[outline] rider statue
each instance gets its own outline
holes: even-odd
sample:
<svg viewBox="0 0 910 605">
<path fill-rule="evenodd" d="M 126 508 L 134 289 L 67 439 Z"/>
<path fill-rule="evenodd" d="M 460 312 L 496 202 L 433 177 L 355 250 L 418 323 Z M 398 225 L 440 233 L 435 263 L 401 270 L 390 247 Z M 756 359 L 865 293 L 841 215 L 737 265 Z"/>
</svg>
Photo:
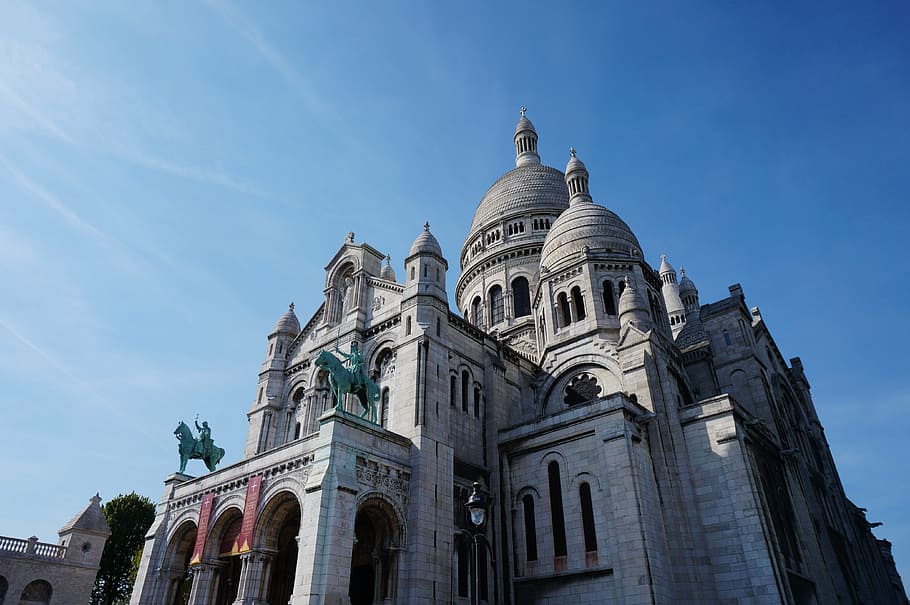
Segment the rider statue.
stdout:
<svg viewBox="0 0 910 605">
<path fill-rule="evenodd" d="M 352 341 L 350 354 L 345 353 L 336 346 L 335 351 L 350 362 L 350 372 L 354 380 L 352 387 L 365 387 L 368 379 L 365 373 L 363 365 L 363 356 L 356 341 Z"/>
<path fill-rule="evenodd" d="M 211 435 L 211 430 L 207 422 L 208 421 L 203 421 L 202 426 L 199 425 L 198 420 L 198 414 L 194 422 L 199 433 L 199 437 L 197 441 L 197 450 L 199 455 L 203 457 L 210 453 L 214 444 Z"/>
</svg>

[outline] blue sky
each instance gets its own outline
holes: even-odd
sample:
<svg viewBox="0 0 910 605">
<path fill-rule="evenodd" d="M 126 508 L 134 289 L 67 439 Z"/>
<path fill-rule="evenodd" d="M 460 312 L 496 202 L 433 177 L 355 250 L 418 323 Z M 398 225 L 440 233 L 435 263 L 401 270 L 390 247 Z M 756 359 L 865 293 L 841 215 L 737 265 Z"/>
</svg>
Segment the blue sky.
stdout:
<svg viewBox="0 0 910 605">
<path fill-rule="evenodd" d="M 105 500 L 132 490 L 158 500 L 164 478 L 178 467 L 173 429 L 180 419 L 207 418 L 229 464 L 239 459 L 268 331 L 291 300 L 305 323 L 321 302 L 325 267 L 349 231 L 390 255 L 399 274 L 410 244 L 428 220 L 450 262 L 449 285 L 457 279 L 459 251 L 477 203 L 493 180 L 513 166 L 512 131 L 522 104 L 539 131 L 543 162 L 562 169 L 573 144 L 591 173 L 591 194 L 630 224 L 655 268 L 663 252 L 695 280 L 703 303 L 726 297 L 729 284 L 742 283 L 749 306 L 759 306 L 785 357 L 801 356 L 848 496 L 883 525 L 876 533 L 892 540 L 900 572 L 910 580 L 909 439 L 907 235 L 910 224 L 910 7 L 905 3 L 719 3 L 697 7 L 674 3 L 526 3 L 510 6 L 462 3 L 210 3 L 1 3 L 0 8 L 0 397 L 4 438 L 0 461 L 6 487 L 0 502 L 0 534 L 48 540 L 97 490 Z"/>
</svg>

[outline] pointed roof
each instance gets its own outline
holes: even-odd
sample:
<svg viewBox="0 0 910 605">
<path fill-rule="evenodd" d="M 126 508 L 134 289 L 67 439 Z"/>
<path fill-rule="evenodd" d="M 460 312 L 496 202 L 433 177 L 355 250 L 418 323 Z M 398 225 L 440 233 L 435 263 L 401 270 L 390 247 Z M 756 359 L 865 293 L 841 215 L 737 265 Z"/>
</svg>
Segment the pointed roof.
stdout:
<svg viewBox="0 0 910 605">
<path fill-rule="evenodd" d="M 104 516 L 100 505 L 101 499 L 97 493 L 89 501 L 88 505 L 58 531 L 60 535 L 76 530 L 104 533 L 111 534 L 110 526 Z"/>
<path fill-rule="evenodd" d="M 273 333 L 281 332 L 294 334 L 295 335 L 300 332 L 300 323 L 294 311 L 294 303 L 292 302 L 289 306 L 288 310 L 279 318 L 273 330 Z"/>
<path fill-rule="evenodd" d="M 659 269 L 659 274 L 662 275 L 666 273 L 671 272 L 675 273 L 675 270 L 671 264 L 667 260 L 667 255 L 662 253 L 661 258 L 661 263 Z"/>
<path fill-rule="evenodd" d="M 443 256 L 441 248 L 438 241 L 430 231 L 429 222 L 425 222 L 424 229 L 414 241 L 409 252 L 409 257 L 419 254 L 434 254 L 442 258 Z"/>
</svg>

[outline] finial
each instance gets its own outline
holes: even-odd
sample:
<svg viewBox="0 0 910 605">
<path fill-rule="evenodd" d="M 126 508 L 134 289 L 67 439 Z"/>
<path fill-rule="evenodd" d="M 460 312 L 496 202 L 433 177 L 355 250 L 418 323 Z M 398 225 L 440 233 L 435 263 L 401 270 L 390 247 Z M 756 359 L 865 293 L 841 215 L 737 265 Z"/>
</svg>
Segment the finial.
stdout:
<svg viewBox="0 0 910 605">
<path fill-rule="evenodd" d="M 576 156 L 576 151 L 573 145 L 571 148 L 570 146 L 570 154 L 572 158 L 575 158 Z"/>
<path fill-rule="evenodd" d="M 292 312 L 294 311 L 295 306 L 293 302 L 292 301 L 289 305 L 289 311 Z"/>
<path fill-rule="evenodd" d="M 349 231 L 351 232 L 348 232 L 346 238 L 346 242 L 353 242 L 354 240 L 355 235 L 353 231 Z"/>
<path fill-rule="evenodd" d="M 680 269 L 680 271 L 681 277 L 685 277 L 686 273 L 685 272 L 685 268 L 681 266 Z"/>
<path fill-rule="evenodd" d="M 526 107 L 522 106 L 520 110 L 520 115 L 521 117 L 525 117 L 525 114 L 527 110 Z"/>
<path fill-rule="evenodd" d="M 387 254 L 385 257 L 385 261 L 388 263 L 392 262 L 391 261 L 390 255 Z"/>
<path fill-rule="evenodd" d="M 424 228 L 425 232 L 429 232 L 430 230 L 430 226 L 428 220 L 426 223 L 425 221 Z"/>
<path fill-rule="evenodd" d="M 664 261 L 666 260 L 667 256 L 666 254 L 661 254 L 661 260 Z"/>
</svg>

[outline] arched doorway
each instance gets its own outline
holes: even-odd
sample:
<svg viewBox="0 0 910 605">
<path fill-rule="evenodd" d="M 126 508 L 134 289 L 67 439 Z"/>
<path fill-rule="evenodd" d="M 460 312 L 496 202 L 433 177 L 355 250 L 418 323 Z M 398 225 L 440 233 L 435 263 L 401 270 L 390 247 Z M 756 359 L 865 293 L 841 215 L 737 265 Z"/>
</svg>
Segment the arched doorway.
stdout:
<svg viewBox="0 0 910 605">
<path fill-rule="evenodd" d="M 268 603 L 280 604 L 287 603 L 292 595 L 295 577 L 298 551 L 298 542 L 301 514 L 299 502 L 295 495 L 290 492 L 280 492 L 268 501 L 260 516 L 264 525 L 262 532 L 261 544 L 264 549 L 273 553 L 269 566 L 269 571 L 266 575 L 268 584 L 267 589 Z"/>
<path fill-rule="evenodd" d="M 394 602 L 397 585 L 397 559 L 402 541 L 402 528 L 397 515 L 390 503 L 378 496 L 372 496 L 363 501 L 355 517 L 354 530 L 354 544 L 352 553 L 349 591 L 350 605 L 368 605 Z"/>
<path fill-rule="evenodd" d="M 180 526 L 173 536 L 167 548 L 162 572 L 167 578 L 167 590 L 164 602 L 173 605 L 187 605 L 192 587 L 192 574 L 189 565 L 197 533 L 196 524 L 191 521 L 187 521 Z"/>
</svg>

